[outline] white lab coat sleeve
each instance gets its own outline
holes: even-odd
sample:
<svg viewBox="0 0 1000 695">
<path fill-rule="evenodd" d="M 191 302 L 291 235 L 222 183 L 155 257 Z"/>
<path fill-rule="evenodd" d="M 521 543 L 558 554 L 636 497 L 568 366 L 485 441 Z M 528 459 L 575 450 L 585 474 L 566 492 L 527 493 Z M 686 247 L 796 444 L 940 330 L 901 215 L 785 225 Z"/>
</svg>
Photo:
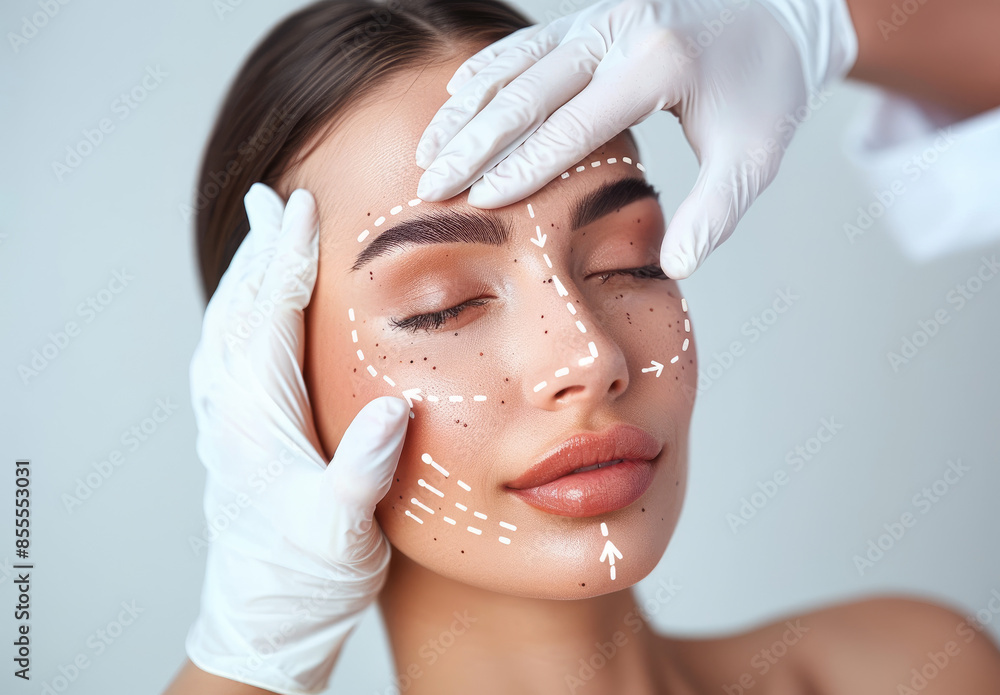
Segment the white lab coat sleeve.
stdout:
<svg viewBox="0 0 1000 695">
<path fill-rule="evenodd" d="M 907 256 L 915 262 L 926 262 L 946 254 L 976 248 L 1000 240 L 1000 107 L 961 121 L 941 107 L 876 88 L 847 129 L 844 144 L 846 153 L 871 191 L 858 214 L 868 213 L 873 220 L 880 218 L 886 231 L 891 234 Z"/>
</svg>

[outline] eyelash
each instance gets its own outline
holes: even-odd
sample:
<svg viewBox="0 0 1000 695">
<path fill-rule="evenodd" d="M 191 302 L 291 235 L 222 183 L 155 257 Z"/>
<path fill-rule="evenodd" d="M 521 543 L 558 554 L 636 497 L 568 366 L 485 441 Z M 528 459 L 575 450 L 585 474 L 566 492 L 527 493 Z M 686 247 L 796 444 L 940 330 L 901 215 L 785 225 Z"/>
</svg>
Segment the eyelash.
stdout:
<svg viewBox="0 0 1000 695">
<path fill-rule="evenodd" d="M 630 275 L 637 278 L 644 279 L 660 279 L 664 280 L 669 279 L 663 272 L 661 268 L 658 264 L 652 264 L 636 268 L 616 270 L 600 274 L 601 282 L 603 285 L 611 276 L 618 275 Z"/>
<path fill-rule="evenodd" d="M 401 319 L 390 319 L 389 324 L 395 329 L 401 329 L 413 332 L 421 330 L 430 331 L 441 327 L 449 320 L 457 317 L 467 308 L 475 306 L 482 306 L 488 302 L 484 299 L 472 299 L 456 306 L 440 311 L 423 314 Z M 599 275 L 602 284 L 606 283 L 612 276 L 621 275 L 628 275 L 641 279 L 668 279 L 658 264 L 651 264 L 643 267 L 610 271 Z"/>
</svg>

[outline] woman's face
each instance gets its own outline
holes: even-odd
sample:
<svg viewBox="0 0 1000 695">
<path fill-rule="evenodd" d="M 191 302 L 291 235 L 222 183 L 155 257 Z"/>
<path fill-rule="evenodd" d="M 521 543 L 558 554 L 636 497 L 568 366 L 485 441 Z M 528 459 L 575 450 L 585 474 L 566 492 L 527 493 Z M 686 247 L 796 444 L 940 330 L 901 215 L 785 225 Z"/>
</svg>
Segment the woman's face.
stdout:
<svg viewBox="0 0 1000 695">
<path fill-rule="evenodd" d="M 320 214 L 321 245 L 318 280 L 307 314 L 306 374 L 322 446 L 330 456 L 353 417 L 369 400 L 385 394 L 411 398 L 413 414 L 392 486 L 375 515 L 394 548 L 428 569 L 458 581 L 504 593 L 543 598 L 585 598 L 624 588 L 647 576 L 661 558 L 678 519 L 685 488 L 688 433 L 697 368 L 689 317 L 676 284 L 658 272 L 658 251 L 666 223 L 628 136 L 618 136 L 523 202 L 493 211 L 470 208 L 465 193 L 441 204 L 415 201 L 420 170 L 413 158 L 423 128 L 448 96 L 445 86 L 462 57 L 401 76 L 363 103 L 287 178 L 283 193 L 302 186 L 315 194 Z M 541 486 L 569 469 L 618 458 L 625 460 L 597 471 L 573 473 Z M 606 434 L 603 450 L 576 443 L 560 448 L 571 437 Z M 526 473 L 555 450 L 549 471 Z"/>
</svg>

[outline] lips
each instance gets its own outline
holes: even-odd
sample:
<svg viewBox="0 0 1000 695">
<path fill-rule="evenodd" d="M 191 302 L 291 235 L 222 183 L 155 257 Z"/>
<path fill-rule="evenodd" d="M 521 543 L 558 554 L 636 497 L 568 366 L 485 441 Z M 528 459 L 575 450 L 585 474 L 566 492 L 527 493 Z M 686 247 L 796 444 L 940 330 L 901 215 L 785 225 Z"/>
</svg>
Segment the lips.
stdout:
<svg viewBox="0 0 1000 695">
<path fill-rule="evenodd" d="M 571 438 L 556 447 L 519 477 L 505 484 L 513 494 L 542 511 L 570 517 L 588 517 L 617 510 L 631 504 L 643 494 L 652 482 L 654 467 L 653 461 L 663 448 L 649 433 L 633 425 L 619 424 L 601 433 L 582 433 Z"/>
</svg>

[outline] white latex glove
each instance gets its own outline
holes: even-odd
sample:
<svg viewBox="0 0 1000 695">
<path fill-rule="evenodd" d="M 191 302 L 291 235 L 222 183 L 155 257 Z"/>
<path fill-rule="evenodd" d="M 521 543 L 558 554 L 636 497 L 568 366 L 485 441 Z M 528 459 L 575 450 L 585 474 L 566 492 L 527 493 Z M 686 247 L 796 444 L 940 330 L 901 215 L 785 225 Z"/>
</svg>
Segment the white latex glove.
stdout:
<svg viewBox="0 0 1000 695">
<path fill-rule="evenodd" d="M 775 175 L 784 152 L 810 98 L 815 109 L 824 85 L 847 74 L 857 57 L 857 37 L 844 0 L 606 0 L 550 23 L 520 30 L 471 57 L 457 71 L 447 87 L 452 96 L 435 115 L 418 144 L 416 163 L 426 169 L 418 188 L 418 197 L 434 202 L 455 196 L 474 182 L 468 197 L 470 205 L 493 209 L 521 200 L 554 179 L 611 138 L 660 110 L 671 110 L 679 119 L 701 166 L 698 180 L 669 223 L 659 259 L 665 273 L 676 280 L 689 276 L 732 232 L 738 221 Z"/>
<path fill-rule="evenodd" d="M 192 400 L 198 429 L 197 452 L 208 471 L 204 502 L 207 519 L 219 535 L 209 546 L 200 613 L 186 640 L 186 652 L 201 670 L 279 693 L 314 693 L 324 689 L 343 643 L 384 584 L 391 547 L 373 517 L 374 507 L 389 489 L 405 436 L 409 411 L 406 401 L 388 396 L 367 403 L 348 428 L 329 466 L 320 454 L 310 404 L 302 375 L 304 310 L 310 298 L 318 269 L 318 225 L 313 197 L 303 189 L 293 192 L 286 206 L 269 187 L 255 183 L 244 200 L 251 227 L 206 309 L 201 340 L 195 351 L 190 370 Z"/>
</svg>

